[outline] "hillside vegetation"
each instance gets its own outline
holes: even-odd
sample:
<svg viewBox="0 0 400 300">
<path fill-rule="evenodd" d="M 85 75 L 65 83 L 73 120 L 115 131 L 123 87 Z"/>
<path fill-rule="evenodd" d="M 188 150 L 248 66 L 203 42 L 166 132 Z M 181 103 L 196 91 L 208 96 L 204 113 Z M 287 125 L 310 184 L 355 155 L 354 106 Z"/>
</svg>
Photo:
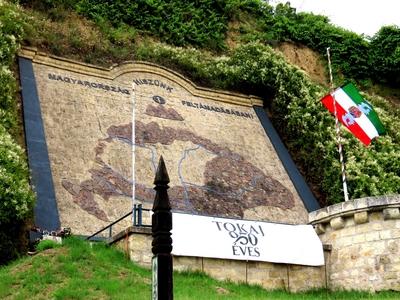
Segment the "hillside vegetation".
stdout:
<svg viewBox="0 0 400 300">
<path fill-rule="evenodd" d="M 16 257 L 20 253 L 26 251 L 26 222 L 31 217 L 33 205 L 34 197 L 29 185 L 29 174 L 25 154 L 20 145 L 16 142 L 22 131 L 22 128 L 18 121 L 19 102 L 17 96 L 17 83 L 15 75 L 15 56 L 18 49 L 24 32 L 23 28 L 26 19 L 22 15 L 16 6 L 1 1 L 0 4 L 0 265 Z"/>
<path fill-rule="evenodd" d="M 151 271 L 138 266 L 131 262 L 120 252 L 103 244 L 90 244 L 75 238 L 65 239 L 62 247 L 51 248 L 56 245 L 43 241 L 38 248 L 42 250 L 36 255 L 19 260 L 8 266 L 0 268 L 0 299 L 86 299 L 128 299 L 143 300 L 151 298 Z M 267 291 L 258 286 L 252 286 L 227 282 L 221 282 L 211 278 L 202 273 L 183 272 L 179 273 L 174 272 L 174 299 L 194 299 L 198 300 L 227 299 L 243 300 L 250 299 L 344 299 L 395 299 L 399 296 L 399 292 L 385 292 L 374 294 L 370 294 L 366 292 L 339 292 L 333 293 L 322 290 L 295 294 L 283 291 Z"/>
<path fill-rule="evenodd" d="M 297 13 L 289 4 L 273 7 L 261 0 L 201 0 L 188 3 L 176 0 L 103 1 L 85 0 L 21 0 L 19 5 L 12 1 L 2 1 L 0 3 L 1 104 L 0 140 L 7 139 L 8 146 L 1 149 L 0 198 L 5 200 L 0 203 L 0 234 L 10 245 L 14 243 L 8 231 L 10 224 L 16 222 L 21 229 L 31 210 L 33 197 L 28 187 L 28 174 L 24 154 L 17 142 L 23 130 L 18 124 L 18 102 L 16 93 L 15 52 L 21 45 L 34 46 L 45 52 L 86 62 L 108 66 L 127 60 L 146 60 L 174 69 L 200 85 L 231 90 L 261 96 L 275 125 L 296 163 L 322 205 L 343 201 L 340 178 L 340 169 L 335 139 L 334 120 L 318 101 L 328 91 L 327 87 L 311 80 L 305 72 L 289 63 L 273 48 L 286 41 L 304 45 L 320 54 L 321 60 L 325 61 L 326 46 L 331 48 L 336 86 L 351 80 L 361 88 L 383 94 L 399 92 L 392 87 L 400 84 L 400 29 L 394 26 L 384 27 L 373 37 L 366 38 L 332 25 L 326 17 L 305 13 Z M 365 147 L 347 132 L 343 134 L 350 198 L 400 193 L 400 109 L 386 99 L 372 93 L 364 95 L 374 106 L 387 130 L 387 134 L 374 141 L 370 147 Z M 14 257 L 16 252 L 0 245 L 0 264 L 4 257 Z"/>
</svg>

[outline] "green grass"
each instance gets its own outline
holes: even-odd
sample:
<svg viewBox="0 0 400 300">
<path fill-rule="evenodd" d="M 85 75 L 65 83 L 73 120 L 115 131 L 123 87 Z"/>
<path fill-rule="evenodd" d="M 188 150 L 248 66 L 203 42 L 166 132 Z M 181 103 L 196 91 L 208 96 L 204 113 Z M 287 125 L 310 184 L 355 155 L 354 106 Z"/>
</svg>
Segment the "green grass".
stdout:
<svg viewBox="0 0 400 300">
<path fill-rule="evenodd" d="M 121 252 L 102 244 L 89 244 L 75 238 L 65 239 L 64 247 L 45 250 L 32 257 L 22 259 L 0 270 L 0 299 L 124 299 L 130 299 L 131 295 L 135 295 L 135 299 L 148 299 L 150 295 L 150 271 L 136 266 L 128 261 Z"/>
<path fill-rule="evenodd" d="M 73 237 L 65 240 L 63 246 L 44 250 L 32 257 L 25 257 L 7 266 L 0 268 L 0 299 L 139 299 L 150 299 L 151 291 L 151 271 L 138 266 L 126 259 L 123 253 L 111 247 L 101 244 L 90 244 Z M 202 273 L 183 272 L 174 274 L 174 299 L 194 299 L 198 300 L 221 299 L 337 299 L 400 299 L 400 293 L 392 292 L 385 292 L 373 294 L 358 292 L 328 292 L 321 290 L 294 294 L 283 291 L 267 291 L 258 286 L 217 281 Z"/>
</svg>

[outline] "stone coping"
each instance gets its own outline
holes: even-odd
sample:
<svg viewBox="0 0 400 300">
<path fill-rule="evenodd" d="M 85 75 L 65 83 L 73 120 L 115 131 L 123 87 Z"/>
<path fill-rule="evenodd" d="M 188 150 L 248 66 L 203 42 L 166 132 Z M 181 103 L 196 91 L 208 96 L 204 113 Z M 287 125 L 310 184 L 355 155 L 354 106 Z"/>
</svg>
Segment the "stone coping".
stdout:
<svg viewBox="0 0 400 300">
<path fill-rule="evenodd" d="M 108 68 L 97 66 L 68 59 L 48 54 L 40 51 L 34 47 L 23 47 L 18 54 L 21 57 L 32 60 L 34 63 L 53 67 L 81 74 L 107 79 L 113 80 L 126 73 L 134 72 L 155 74 L 165 77 L 189 91 L 192 95 L 211 100 L 244 106 L 263 106 L 263 100 L 257 96 L 225 91 L 197 86 L 197 85 L 177 72 L 162 66 L 153 63 L 140 61 L 127 61 L 119 64 L 115 64 Z"/>
<path fill-rule="evenodd" d="M 127 236 L 131 235 L 133 233 L 140 234 L 151 235 L 152 233 L 152 229 L 151 227 L 135 226 L 129 226 L 129 227 L 122 231 L 118 233 L 109 239 L 107 241 L 108 244 L 113 244 L 126 237 Z"/>
<path fill-rule="evenodd" d="M 315 224 L 326 223 L 335 218 L 340 217 L 352 216 L 356 214 L 361 212 L 376 211 L 380 211 L 389 208 L 400 208 L 400 195 L 391 195 L 389 196 L 382 196 L 361 198 L 348 201 L 332 205 L 309 213 L 309 224 Z"/>
</svg>

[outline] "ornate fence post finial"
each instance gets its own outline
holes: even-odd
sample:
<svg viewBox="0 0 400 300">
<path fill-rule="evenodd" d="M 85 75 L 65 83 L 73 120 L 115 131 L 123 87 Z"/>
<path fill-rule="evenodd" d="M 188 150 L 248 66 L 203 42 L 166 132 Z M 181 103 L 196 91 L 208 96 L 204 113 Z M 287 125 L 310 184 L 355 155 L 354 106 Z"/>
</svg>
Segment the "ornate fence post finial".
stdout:
<svg viewBox="0 0 400 300">
<path fill-rule="evenodd" d="M 159 300 L 173 300 L 173 279 L 172 274 L 173 268 L 171 252 L 172 248 L 171 230 L 172 228 L 172 213 L 167 191 L 168 188 L 169 178 L 165 164 L 162 156 L 161 156 L 154 181 L 156 194 L 152 210 L 153 211 L 152 220 L 152 235 L 153 239 L 152 244 L 153 259 L 152 263 L 153 267 L 153 289 L 152 298 Z"/>
</svg>

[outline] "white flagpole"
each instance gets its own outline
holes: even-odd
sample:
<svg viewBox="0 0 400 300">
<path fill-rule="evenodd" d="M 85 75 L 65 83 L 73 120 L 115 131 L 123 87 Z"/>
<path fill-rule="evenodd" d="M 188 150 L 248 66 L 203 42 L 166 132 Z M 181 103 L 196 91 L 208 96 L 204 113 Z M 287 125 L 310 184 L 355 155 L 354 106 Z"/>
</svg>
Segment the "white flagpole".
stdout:
<svg viewBox="0 0 400 300">
<path fill-rule="evenodd" d="M 343 189 L 345 202 L 349 200 L 347 185 L 345 164 L 343 155 L 341 139 L 340 126 L 337 115 L 336 102 L 335 96 L 333 94 L 334 88 L 332 71 L 330 55 L 330 47 L 327 48 L 327 52 L 329 71 L 330 77 L 331 93 L 333 100 L 334 114 L 335 120 L 335 124 L 337 139 L 338 149 L 341 166 L 341 170 Z"/>
<path fill-rule="evenodd" d="M 132 221 L 134 221 L 135 213 L 134 209 L 135 201 L 135 83 L 136 82 L 132 81 L 132 133 L 131 137 L 132 143 L 132 171 L 132 215 Z"/>
</svg>

